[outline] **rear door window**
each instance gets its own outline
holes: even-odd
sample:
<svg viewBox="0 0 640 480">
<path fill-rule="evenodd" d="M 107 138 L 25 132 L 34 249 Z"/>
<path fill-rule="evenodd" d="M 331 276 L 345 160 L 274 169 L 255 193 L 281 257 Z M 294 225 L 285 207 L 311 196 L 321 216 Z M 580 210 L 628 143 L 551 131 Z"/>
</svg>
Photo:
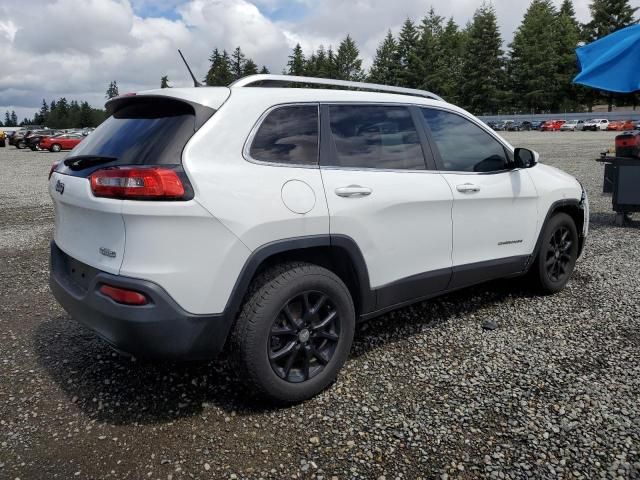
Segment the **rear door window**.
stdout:
<svg viewBox="0 0 640 480">
<path fill-rule="evenodd" d="M 414 170 L 427 168 L 418 134 L 409 109 L 403 106 L 357 105 L 330 105 L 329 109 L 331 137 L 334 149 L 330 165 L 341 167 Z"/>
<path fill-rule="evenodd" d="M 269 112 L 259 127 L 253 139 L 248 153 L 252 159 L 262 162 L 275 163 L 279 164 L 318 165 L 318 104 L 307 104 L 305 105 L 291 105 L 279 107 Z"/>
</svg>

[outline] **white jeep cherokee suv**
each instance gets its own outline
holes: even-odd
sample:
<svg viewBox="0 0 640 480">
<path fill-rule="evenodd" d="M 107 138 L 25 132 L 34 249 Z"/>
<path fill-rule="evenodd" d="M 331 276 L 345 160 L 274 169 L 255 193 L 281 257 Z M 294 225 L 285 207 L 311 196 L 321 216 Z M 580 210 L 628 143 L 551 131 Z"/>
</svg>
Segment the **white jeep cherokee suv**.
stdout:
<svg viewBox="0 0 640 480">
<path fill-rule="evenodd" d="M 142 356 L 188 359 L 213 357 L 226 345 L 254 390 L 275 401 L 290 402 L 309 398 L 333 382 L 349 353 L 356 321 L 374 317 L 396 308 L 496 278 L 529 274 L 545 293 L 559 292 L 568 282 L 588 231 L 588 197 L 577 180 L 562 171 L 538 163 L 535 151 L 514 148 L 475 117 L 428 92 L 376 85 L 297 77 L 258 75 L 239 80 L 229 87 L 161 89 L 113 99 L 106 104 L 111 116 L 61 162 L 53 166 L 48 187 L 55 206 L 55 233 L 51 248 L 51 288 L 57 300 L 74 317 L 119 350 Z M 331 89 L 277 88 L 289 83 L 332 85 Z"/>
</svg>

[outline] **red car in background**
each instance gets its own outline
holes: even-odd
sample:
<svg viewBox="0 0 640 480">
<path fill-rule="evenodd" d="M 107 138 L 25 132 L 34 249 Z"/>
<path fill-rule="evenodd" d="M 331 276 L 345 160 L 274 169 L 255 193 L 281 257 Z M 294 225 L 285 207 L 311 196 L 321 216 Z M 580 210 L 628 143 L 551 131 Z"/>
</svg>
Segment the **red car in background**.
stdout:
<svg viewBox="0 0 640 480">
<path fill-rule="evenodd" d="M 565 122 L 565 120 L 549 120 L 544 123 L 541 128 L 541 131 L 560 131 L 561 127 Z"/>
<path fill-rule="evenodd" d="M 52 152 L 58 152 L 62 150 L 71 150 L 85 138 L 81 135 L 75 134 L 62 134 L 60 135 L 44 138 L 40 141 L 39 146 L 41 150 L 48 150 Z"/>
<path fill-rule="evenodd" d="M 609 124 L 607 129 L 610 131 L 627 131 L 634 130 L 635 126 L 635 122 L 631 120 L 621 120 L 617 121 L 611 121 Z"/>
</svg>

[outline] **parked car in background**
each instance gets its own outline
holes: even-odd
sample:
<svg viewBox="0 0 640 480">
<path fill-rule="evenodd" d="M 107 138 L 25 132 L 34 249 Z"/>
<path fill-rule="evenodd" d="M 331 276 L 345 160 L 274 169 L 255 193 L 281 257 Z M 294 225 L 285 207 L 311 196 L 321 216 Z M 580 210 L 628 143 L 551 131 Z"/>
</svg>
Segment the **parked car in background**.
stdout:
<svg viewBox="0 0 640 480">
<path fill-rule="evenodd" d="M 504 131 L 506 128 L 506 122 L 502 121 L 498 121 L 494 123 L 493 130 L 498 131 Z"/>
<path fill-rule="evenodd" d="M 560 131 L 560 130 L 562 126 L 565 122 L 564 120 L 549 120 L 542 125 L 541 130 L 542 131 Z"/>
<path fill-rule="evenodd" d="M 569 120 L 561 126 L 560 130 L 563 131 L 582 131 L 584 128 L 584 124 L 585 124 L 584 120 Z"/>
<path fill-rule="evenodd" d="M 5 147 L 6 145 L 6 136 L 4 132 L 5 131 L 0 130 L 0 147 Z"/>
<path fill-rule="evenodd" d="M 25 136 L 32 132 L 29 130 L 22 130 L 15 132 L 14 135 L 13 134 L 10 144 L 14 146 L 19 149 L 21 149 L 26 148 L 26 144 L 24 140 Z"/>
<path fill-rule="evenodd" d="M 607 130 L 612 131 L 622 131 L 633 130 L 635 127 L 635 123 L 631 120 L 619 120 L 615 121 L 610 121 Z"/>
<path fill-rule="evenodd" d="M 533 129 L 532 122 L 530 121 L 523 121 L 522 123 L 521 121 L 520 129 L 523 131 L 530 131 Z"/>
<path fill-rule="evenodd" d="M 34 151 L 40 149 L 39 145 L 40 141 L 44 138 L 49 137 L 62 133 L 58 131 L 48 129 L 46 130 L 41 130 L 32 132 L 28 135 L 24 137 L 24 141 L 27 147 Z"/>
<path fill-rule="evenodd" d="M 522 129 L 522 122 L 516 121 L 511 121 L 506 124 L 506 130 L 509 131 L 521 131 Z"/>
<path fill-rule="evenodd" d="M 52 152 L 58 152 L 62 150 L 71 150 L 82 141 L 85 137 L 80 134 L 74 134 L 66 133 L 50 137 L 46 137 L 41 140 L 39 147 L 43 150 L 48 150 Z"/>
<path fill-rule="evenodd" d="M 535 120 L 531 122 L 531 129 L 534 130 L 541 130 L 542 126 L 547 122 L 543 120 Z"/>
<path fill-rule="evenodd" d="M 609 124 L 609 119 L 592 119 L 586 121 L 584 126 L 584 130 L 597 131 L 607 131 Z"/>
</svg>

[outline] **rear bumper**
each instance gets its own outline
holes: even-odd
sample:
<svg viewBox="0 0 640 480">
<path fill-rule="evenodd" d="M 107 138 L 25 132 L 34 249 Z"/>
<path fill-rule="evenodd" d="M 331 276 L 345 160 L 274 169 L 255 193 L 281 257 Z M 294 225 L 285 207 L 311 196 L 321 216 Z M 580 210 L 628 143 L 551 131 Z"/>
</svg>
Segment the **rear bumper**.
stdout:
<svg viewBox="0 0 640 480">
<path fill-rule="evenodd" d="M 189 360 L 212 358 L 217 355 L 223 348 L 232 323 L 224 314 L 210 315 L 197 315 L 187 312 L 176 303 L 163 288 L 152 282 L 109 274 L 79 262 L 66 254 L 51 241 L 50 274 L 50 287 L 55 298 L 74 319 L 92 330 L 115 348 L 124 352 L 143 357 Z M 132 306 L 120 304 L 100 293 L 98 289 L 103 284 L 135 290 L 145 294 L 150 300 L 149 304 L 142 306 Z"/>
</svg>

